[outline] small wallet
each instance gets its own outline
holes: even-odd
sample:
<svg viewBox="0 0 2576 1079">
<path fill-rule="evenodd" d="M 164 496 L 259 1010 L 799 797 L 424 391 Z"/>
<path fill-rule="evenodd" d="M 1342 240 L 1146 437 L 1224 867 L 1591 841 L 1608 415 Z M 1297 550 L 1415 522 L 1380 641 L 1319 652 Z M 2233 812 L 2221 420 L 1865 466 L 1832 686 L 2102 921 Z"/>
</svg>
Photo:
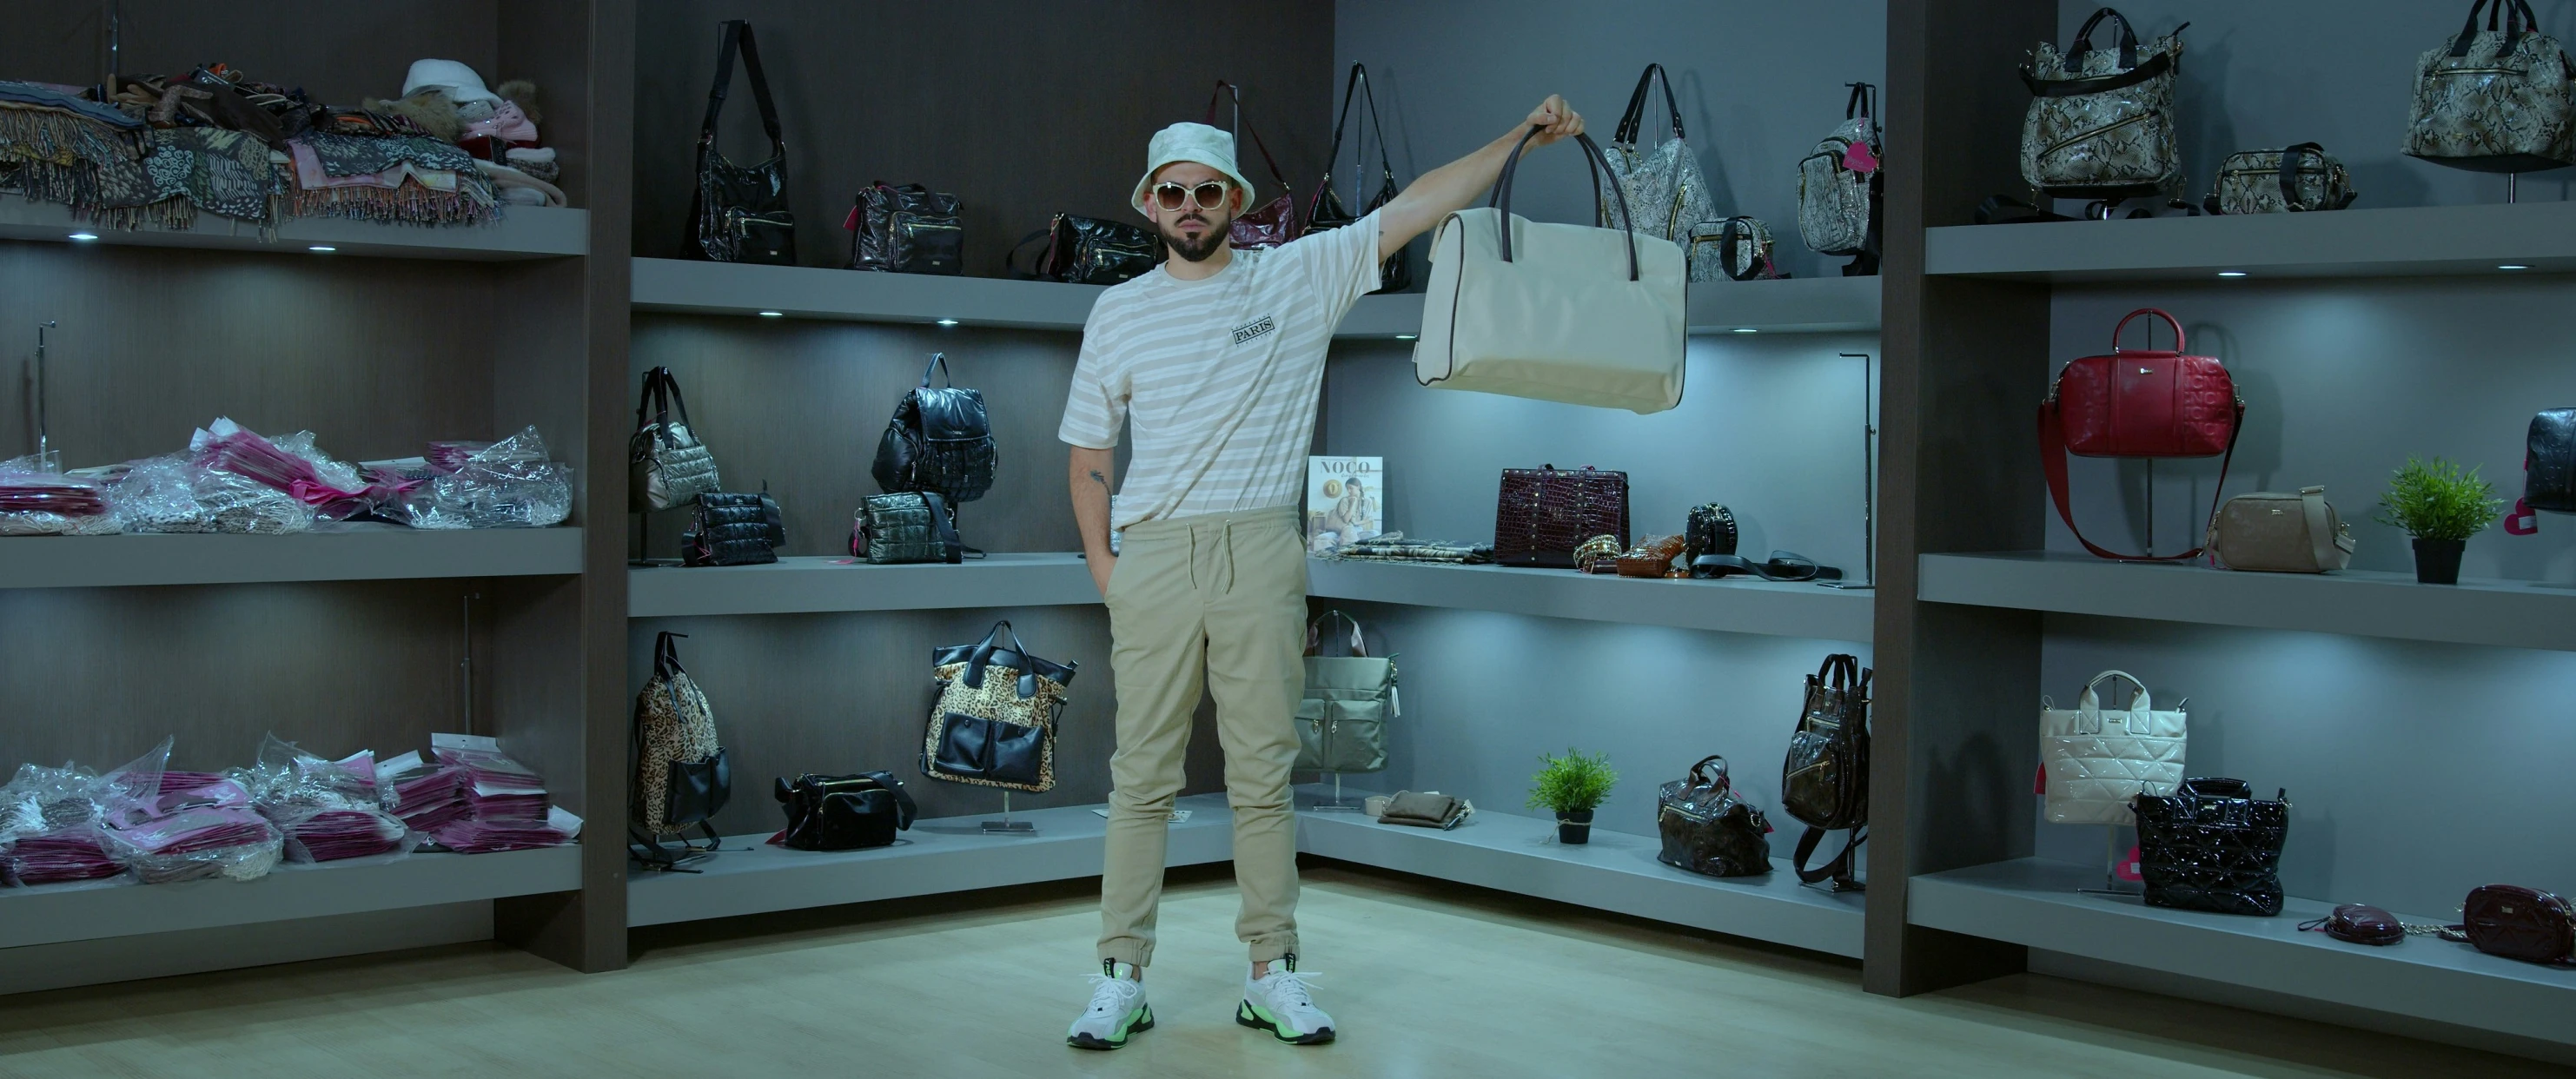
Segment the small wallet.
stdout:
<svg viewBox="0 0 2576 1079">
<path fill-rule="evenodd" d="M 2330 915 L 2302 923 L 2297 927 L 2302 930 L 2321 931 L 2336 939 L 2352 943 L 2376 946 L 2387 946 L 2402 942 L 2408 934 L 2403 924 L 2393 915 L 2381 908 L 2364 904 L 2343 904 L 2334 908 Z"/>
<path fill-rule="evenodd" d="M 1364 801 L 1364 812 L 1383 823 L 1448 830 L 1465 822 L 1474 810 L 1467 800 L 1437 793 L 1401 791 L 1391 796 L 1373 796 Z"/>
</svg>

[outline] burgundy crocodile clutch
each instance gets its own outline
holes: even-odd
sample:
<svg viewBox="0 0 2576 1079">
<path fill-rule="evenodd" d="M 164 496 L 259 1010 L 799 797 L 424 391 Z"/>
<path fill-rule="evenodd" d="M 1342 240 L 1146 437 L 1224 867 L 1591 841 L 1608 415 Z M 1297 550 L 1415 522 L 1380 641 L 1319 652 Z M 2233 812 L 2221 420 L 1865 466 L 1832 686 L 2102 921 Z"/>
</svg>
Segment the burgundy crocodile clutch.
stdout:
<svg viewBox="0 0 2576 1079">
<path fill-rule="evenodd" d="M 1605 534 L 1616 536 L 1621 550 L 1629 548 L 1628 474 L 1593 469 L 1557 470 L 1552 464 L 1538 469 L 1509 469 L 1502 471 L 1497 502 L 1494 562 L 1499 565 L 1574 568 L 1573 551 L 1586 539 Z"/>
</svg>

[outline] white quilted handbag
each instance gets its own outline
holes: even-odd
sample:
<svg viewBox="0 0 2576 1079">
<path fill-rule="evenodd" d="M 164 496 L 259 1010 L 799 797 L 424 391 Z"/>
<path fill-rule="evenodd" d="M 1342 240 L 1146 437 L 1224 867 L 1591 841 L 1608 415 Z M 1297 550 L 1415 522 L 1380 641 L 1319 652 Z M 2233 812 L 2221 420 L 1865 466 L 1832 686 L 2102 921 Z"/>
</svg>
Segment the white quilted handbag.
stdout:
<svg viewBox="0 0 2576 1079">
<path fill-rule="evenodd" d="M 1685 355 L 1685 257 L 1679 244 L 1635 231 L 1531 222 L 1509 213 L 1513 175 L 1529 136 L 1524 136 L 1498 178 L 1490 205 L 1452 213 L 1439 225 L 1431 242 L 1424 319 L 1414 352 L 1417 380 L 1424 385 L 1650 413 L 1676 407 L 1682 396 Z M 1575 138 L 1597 168 L 1604 155 L 1588 135 Z"/>
<path fill-rule="evenodd" d="M 2167 795 L 2183 781 L 2187 733 L 2186 710 L 2153 711 L 2149 690 L 2132 675 L 2115 670 L 2099 673 L 2084 688 L 2074 710 L 2055 709 L 2043 698 L 2040 745 L 2044 773 L 2045 817 L 2050 823 L 2124 825 L 2134 823 L 2129 801 L 2138 794 Z M 2098 686 L 2115 677 L 2137 687 L 2126 710 L 2104 710 L 2099 703 Z"/>
</svg>

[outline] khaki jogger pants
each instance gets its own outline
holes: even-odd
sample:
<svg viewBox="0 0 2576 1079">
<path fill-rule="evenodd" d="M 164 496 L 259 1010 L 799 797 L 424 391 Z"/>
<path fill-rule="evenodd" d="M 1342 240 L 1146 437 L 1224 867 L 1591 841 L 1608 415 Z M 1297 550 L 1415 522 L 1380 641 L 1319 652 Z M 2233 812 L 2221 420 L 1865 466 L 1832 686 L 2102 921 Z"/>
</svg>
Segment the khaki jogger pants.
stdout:
<svg viewBox="0 0 2576 1079">
<path fill-rule="evenodd" d="M 1141 522 L 1127 528 L 1107 592 L 1117 696 L 1116 737 L 1103 879 L 1101 959 L 1150 966 L 1166 858 L 1167 816 L 1184 784 L 1184 754 L 1203 689 L 1214 698 L 1233 825 L 1233 855 L 1242 904 L 1236 927 L 1254 962 L 1274 960 L 1297 950 L 1294 910 L 1299 890 L 1290 775 L 1299 748 L 1293 718 L 1303 693 L 1303 638 L 1307 583 L 1304 551 L 1293 506 L 1248 512 Z"/>
</svg>

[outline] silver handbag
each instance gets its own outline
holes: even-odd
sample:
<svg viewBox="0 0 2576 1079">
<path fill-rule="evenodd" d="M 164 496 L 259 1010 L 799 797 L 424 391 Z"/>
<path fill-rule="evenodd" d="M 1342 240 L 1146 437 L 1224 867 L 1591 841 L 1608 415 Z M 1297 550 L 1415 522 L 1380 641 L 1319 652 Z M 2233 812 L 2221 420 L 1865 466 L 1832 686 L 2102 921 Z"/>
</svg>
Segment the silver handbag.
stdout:
<svg viewBox="0 0 2576 1079">
<path fill-rule="evenodd" d="M 2475 0 L 2464 29 L 2444 46 L 2424 52 L 2418 60 L 2403 154 L 2439 164 L 2474 171 L 2514 173 L 2550 169 L 2576 163 L 2576 96 L 2570 96 L 2576 68 L 2556 40 L 2538 31 L 2536 18 L 2525 0 Z M 2488 15 L 2487 29 L 2480 31 L 2476 23 L 2482 8 Z"/>
<path fill-rule="evenodd" d="M 1394 657 L 1376 658 L 1368 656 L 1359 623 L 1335 609 L 1310 621 L 1305 663 L 1306 678 L 1304 696 L 1295 716 L 1300 748 L 1294 767 L 1298 770 L 1353 774 L 1378 772 L 1387 766 L 1387 722 L 1401 714 Z M 1349 623 L 1348 657 L 1320 656 L 1320 629 L 1329 619 Z"/>
<path fill-rule="evenodd" d="M 1844 122 L 1800 162 L 1798 221 L 1802 239 L 1810 249 L 1826 255 L 1861 257 L 1851 272 L 1873 273 L 1879 253 L 1880 153 L 1880 133 L 1874 114 L 1874 86 L 1853 82 Z"/>
<path fill-rule="evenodd" d="M 2051 43 L 2040 43 L 2021 75 L 2035 97 L 2026 114 L 2021 143 L 2021 171 L 2026 182 L 2049 197 L 2113 200 L 2158 194 L 2178 188 L 2182 179 L 2173 103 L 2175 74 L 2182 50 L 2180 28 L 2141 47 L 2126 18 L 2107 6 L 2086 20 L 2069 49 L 2062 56 Z M 2117 49 L 2094 49 L 2089 35 L 2106 17 L 2119 24 Z"/>
<path fill-rule="evenodd" d="M 2203 208 L 2214 214 L 2243 214 L 2342 210 L 2357 198 L 2345 165 L 2313 141 L 2275 150 L 2241 151 L 2230 155 L 2222 164 Z"/>
<path fill-rule="evenodd" d="M 1661 64 L 1650 64 L 1641 77 L 1606 154 L 1609 176 L 1601 179 L 1601 227 L 1620 230 L 1628 227 L 1626 210 L 1636 214 L 1635 232 L 1681 243 L 1688 241 L 1697 225 L 1719 219 L 1695 153 L 1685 141 L 1682 118 Z M 1641 150 L 1639 142 L 1650 89 L 1660 80 L 1671 121 L 1671 138 Z M 1715 280 L 1722 274 L 1714 261 L 1704 267 L 1693 259 L 1690 280 Z M 1625 195 L 1625 208 L 1614 196 L 1612 185 Z"/>
<path fill-rule="evenodd" d="M 1739 215 L 1700 223 L 1691 230 L 1686 250 L 1689 280 L 1702 281 L 1726 278 L 1740 281 L 1788 276 L 1777 270 L 1774 261 L 1774 239 L 1766 225 L 1757 218 Z"/>
<path fill-rule="evenodd" d="M 646 374 L 637 416 L 637 427 L 630 441 L 630 505 L 635 511 L 664 510 L 692 503 L 700 493 L 719 489 L 717 469 L 710 452 L 690 430 L 684 401 L 670 368 L 659 366 Z M 670 416 L 675 405 L 680 418 L 675 422 Z"/>
</svg>

